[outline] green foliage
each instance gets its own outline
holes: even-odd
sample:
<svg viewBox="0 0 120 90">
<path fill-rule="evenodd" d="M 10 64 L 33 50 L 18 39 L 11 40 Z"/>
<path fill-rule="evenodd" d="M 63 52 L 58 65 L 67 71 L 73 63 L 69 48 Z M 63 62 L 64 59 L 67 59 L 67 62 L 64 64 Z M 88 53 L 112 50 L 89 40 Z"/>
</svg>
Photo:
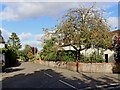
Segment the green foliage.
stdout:
<svg viewBox="0 0 120 90">
<path fill-rule="evenodd" d="M 33 60 L 39 60 L 40 56 L 39 55 L 35 55 L 37 56 L 34 56 Z"/>
<path fill-rule="evenodd" d="M 97 52 L 93 52 L 93 53 L 89 55 L 91 56 L 86 57 L 85 55 L 84 58 L 82 62 L 93 63 L 100 63 L 105 62 L 105 60 L 102 55 L 103 54 L 98 55 Z"/>
<path fill-rule="evenodd" d="M 58 57 L 59 55 L 59 59 L 62 61 L 71 62 L 75 62 L 76 60 L 76 52 L 71 50 L 66 51 L 64 50 L 65 51 L 60 51 Z"/>
<path fill-rule="evenodd" d="M 29 60 L 33 59 L 34 56 L 30 51 L 27 55 L 28 59 L 31 59 Z"/>
<path fill-rule="evenodd" d="M 53 61 L 57 61 L 57 52 L 55 52 L 49 51 L 51 52 L 47 51 L 43 51 L 45 52 L 41 52 L 40 55 L 41 59 L 44 60 Z"/>
<path fill-rule="evenodd" d="M 4 47 L 5 48 L 0 48 L 0 53 L 6 54 L 4 53 L 6 53 L 8 49 Z"/>
<path fill-rule="evenodd" d="M 41 59 L 44 60 L 52 61 L 56 61 L 60 60 L 58 61 L 72 62 L 76 62 L 76 51 L 68 50 L 64 50 L 60 51 L 60 50 L 56 52 L 51 52 L 47 54 L 47 52 L 45 55 L 45 52 L 41 52 L 40 55 Z M 80 54 L 80 58 L 79 62 L 88 63 L 100 63 L 105 62 L 105 60 L 101 54 L 99 55 L 98 56 L 96 52 L 92 52 L 94 53 L 90 54 L 90 56 L 85 56 L 82 54 Z"/>
<path fill-rule="evenodd" d="M 15 49 L 16 51 L 17 57 L 19 57 L 19 53 L 18 48 L 19 50 L 22 46 L 20 42 L 20 40 L 18 36 L 17 37 L 16 33 L 12 33 L 12 35 L 10 36 L 8 41 L 7 42 L 8 46 L 6 47 L 11 47 Z"/>
<path fill-rule="evenodd" d="M 64 46 L 69 45 L 73 46 L 74 49 L 77 50 L 77 48 L 81 48 L 79 49 L 82 50 L 81 47 L 81 45 L 85 45 L 86 49 L 87 48 L 93 43 L 91 42 L 95 42 L 97 47 L 101 47 L 104 48 L 108 47 L 111 43 L 112 40 L 109 32 L 110 30 L 110 25 L 109 27 L 108 23 L 103 15 L 104 10 L 102 10 L 94 9 L 93 6 L 89 8 L 79 8 L 75 9 L 73 8 L 68 10 L 66 14 L 59 20 L 61 20 L 59 24 L 55 26 L 58 28 L 56 30 L 55 28 L 55 33 L 51 34 L 54 35 L 57 37 L 57 41 L 61 43 L 63 43 Z"/>
<path fill-rule="evenodd" d="M 67 10 L 67 11 L 64 15 L 59 21 L 59 24 L 55 26 L 56 27 L 52 30 L 55 32 L 49 32 L 48 29 L 43 30 L 46 32 L 46 36 L 49 35 L 56 38 L 53 42 L 47 42 L 50 43 L 43 47 L 48 51 L 43 50 L 45 51 L 42 52 L 48 52 L 43 54 L 47 54 L 43 56 L 45 56 L 49 53 L 51 53 L 49 58 L 52 57 L 51 55 L 57 56 L 55 52 L 51 52 L 50 49 L 52 49 L 58 47 L 72 46 L 75 50 L 77 55 L 76 57 L 77 61 L 79 60 L 80 56 L 80 54 L 79 52 L 85 49 L 87 49 L 91 47 L 92 43 L 95 43 L 96 48 L 100 48 L 99 47 L 106 49 L 111 45 L 112 41 L 112 39 L 110 33 L 110 26 L 109 26 L 107 21 L 103 15 L 104 11 L 105 10 L 100 9 L 96 9 L 92 8 L 95 6 L 93 6 L 89 8 L 74 8 Z M 46 41 L 49 41 L 48 39 L 46 40 L 44 38 L 44 43 L 46 43 Z M 68 59 L 68 57 L 65 53 L 65 58 Z M 88 60 L 88 57 L 81 56 L 83 58 L 87 58 Z M 94 59 L 92 56 L 89 58 Z M 55 44 L 56 42 L 57 44 L 57 45 Z M 81 46 L 84 45 L 84 47 Z"/>
<path fill-rule="evenodd" d="M 52 37 L 51 38 L 51 39 L 46 40 L 48 39 L 44 40 L 44 43 L 43 50 L 42 50 L 40 55 L 41 59 L 48 60 L 57 60 L 57 52 L 54 47 L 54 50 L 53 47 L 55 44 L 55 42 L 56 38 Z"/>
<path fill-rule="evenodd" d="M 76 56 L 75 51 L 70 51 L 72 50 L 68 51 L 64 51 L 66 50 L 62 51 L 58 50 L 60 51 L 49 52 L 47 55 L 47 52 L 42 52 L 41 51 L 40 56 L 42 60 L 55 61 L 64 61 L 68 62 L 69 61 L 74 62 L 76 60 Z"/>
<path fill-rule="evenodd" d="M 79 57 L 79 62 L 88 62 L 90 63 L 95 62 L 93 63 L 100 62 L 104 62 L 104 60 L 102 56 L 103 55 L 97 55 L 96 52 L 92 53 L 89 57 L 85 56 L 82 54 L 75 52 L 77 51 L 67 50 L 69 51 L 65 50 L 59 50 L 55 48 L 57 48 L 56 39 L 55 37 L 51 37 L 51 39 L 45 39 L 44 41 L 44 45 L 42 50 L 40 54 L 41 59 L 43 60 L 54 61 L 59 61 L 57 60 L 62 61 L 71 62 L 75 62 L 77 57 L 76 55 L 79 54 L 80 58 Z"/>
<path fill-rule="evenodd" d="M 22 55 L 21 60 L 26 61 L 25 56 L 24 58 Z"/>
<path fill-rule="evenodd" d="M 29 52 L 32 53 L 32 50 L 29 45 L 25 45 L 25 49 L 21 50 L 21 56 L 25 58 L 25 61 L 28 61 L 29 59 L 27 56 L 27 55 Z"/>
<path fill-rule="evenodd" d="M 54 52 L 47 53 L 49 54 L 45 56 L 44 59 L 46 60 L 57 61 L 57 52 L 56 51 Z"/>
<path fill-rule="evenodd" d="M 21 45 L 19 37 L 15 34 L 17 33 L 12 33 L 11 37 L 9 37 L 9 39 L 7 43 L 8 43 L 8 46 L 12 47 L 16 50 L 20 49 L 22 45 Z"/>
<path fill-rule="evenodd" d="M 17 57 L 17 56 L 15 48 L 11 47 L 7 47 L 7 51 L 5 55 L 6 55 L 6 66 L 10 66 L 16 63 Z"/>
</svg>

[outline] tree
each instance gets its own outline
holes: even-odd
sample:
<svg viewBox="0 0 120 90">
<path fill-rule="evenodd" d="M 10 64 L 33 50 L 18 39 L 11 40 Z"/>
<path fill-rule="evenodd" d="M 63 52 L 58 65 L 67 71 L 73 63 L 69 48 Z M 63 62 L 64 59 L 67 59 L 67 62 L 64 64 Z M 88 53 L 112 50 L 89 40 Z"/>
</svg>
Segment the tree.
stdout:
<svg viewBox="0 0 120 90">
<path fill-rule="evenodd" d="M 5 63 L 5 67 L 8 67 L 17 63 L 17 54 L 15 48 L 11 47 L 7 45 L 6 44 L 7 52 L 5 54 L 5 60 L 6 58 Z"/>
<path fill-rule="evenodd" d="M 20 49 L 22 45 L 21 45 L 19 37 L 15 34 L 17 33 L 12 33 L 11 37 L 9 37 L 9 39 L 7 43 L 8 43 L 8 46 L 12 47 L 16 50 Z"/>
<path fill-rule="evenodd" d="M 90 48 L 93 42 L 94 43 L 95 43 L 97 47 L 107 48 L 111 44 L 112 40 L 109 33 L 110 29 L 110 27 L 107 22 L 103 15 L 104 10 L 98 10 L 93 8 L 93 6 L 90 8 L 85 8 L 69 9 L 65 15 L 60 19 L 60 22 L 56 27 L 52 33 L 49 32 L 49 34 L 52 34 L 52 37 L 57 37 L 56 42 L 58 43 L 58 47 L 72 46 L 75 50 L 77 55 L 76 59 L 77 61 L 78 62 L 80 58 L 80 51 L 85 50 L 83 49 Z"/>
<path fill-rule="evenodd" d="M 57 50 L 53 49 L 53 46 L 57 45 L 55 43 L 56 38 L 55 37 L 51 37 L 51 39 L 44 39 L 44 43 L 42 51 L 40 55 L 42 58 L 42 59 L 47 60 L 57 60 Z M 43 37 L 44 37 L 44 36 L 43 35 Z"/>
<path fill-rule="evenodd" d="M 120 62 L 120 37 L 119 36 L 117 37 L 115 36 L 113 40 L 112 46 L 109 48 L 112 49 L 115 51 L 115 58 L 116 62 Z"/>
<path fill-rule="evenodd" d="M 28 45 L 25 45 L 25 50 L 24 48 L 21 52 L 23 57 L 25 57 L 25 59 L 29 59 L 27 57 L 27 54 L 30 53 L 28 52 L 33 53 L 31 48 L 30 47 L 32 46 Z"/>
</svg>

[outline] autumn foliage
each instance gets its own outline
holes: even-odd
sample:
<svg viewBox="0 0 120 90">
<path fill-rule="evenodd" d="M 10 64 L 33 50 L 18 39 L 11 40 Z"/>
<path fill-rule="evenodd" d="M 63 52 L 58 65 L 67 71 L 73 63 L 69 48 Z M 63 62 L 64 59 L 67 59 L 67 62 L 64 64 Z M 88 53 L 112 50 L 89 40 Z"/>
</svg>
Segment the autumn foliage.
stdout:
<svg viewBox="0 0 120 90">
<path fill-rule="evenodd" d="M 27 54 L 27 56 L 30 60 L 31 59 L 35 56 L 30 52 Z"/>
</svg>

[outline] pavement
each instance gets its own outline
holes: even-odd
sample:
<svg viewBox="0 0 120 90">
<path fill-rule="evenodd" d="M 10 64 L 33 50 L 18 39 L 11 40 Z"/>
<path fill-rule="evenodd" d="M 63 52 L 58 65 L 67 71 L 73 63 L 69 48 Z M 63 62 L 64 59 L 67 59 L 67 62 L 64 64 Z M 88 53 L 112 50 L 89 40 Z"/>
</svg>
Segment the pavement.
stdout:
<svg viewBox="0 0 120 90">
<path fill-rule="evenodd" d="M 8 88 L 43 88 L 60 88 L 79 89 L 83 90 L 84 89 L 100 89 L 104 90 L 109 89 L 116 89 L 120 90 L 120 74 L 114 74 L 96 73 L 82 73 L 74 72 L 69 70 L 57 68 L 53 68 L 46 66 L 41 65 L 32 63 L 30 62 L 22 62 L 21 65 L 15 67 L 7 68 L 2 74 L 2 87 L 3 89 Z"/>
</svg>

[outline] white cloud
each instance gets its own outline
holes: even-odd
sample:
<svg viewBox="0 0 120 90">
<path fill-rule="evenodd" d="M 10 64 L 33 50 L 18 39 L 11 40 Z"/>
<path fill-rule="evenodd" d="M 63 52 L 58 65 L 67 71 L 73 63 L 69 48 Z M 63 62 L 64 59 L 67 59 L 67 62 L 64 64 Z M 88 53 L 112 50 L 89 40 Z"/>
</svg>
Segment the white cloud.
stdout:
<svg viewBox="0 0 120 90">
<path fill-rule="evenodd" d="M 22 48 L 23 50 L 26 44 L 27 44 L 33 47 L 37 47 L 40 51 L 42 48 L 41 49 L 42 45 L 41 47 L 42 42 L 40 41 L 36 41 L 41 39 L 38 37 L 42 37 L 40 36 L 44 34 L 33 35 L 30 33 L 23 33 L 17 36 L 20 38 L 20 39 L 22 46 L 21 50 Z M 2 35 L 6 42 L 8 40 L 11 35 L 11 33 L 6 30 L 2 28 L 0 28 L 1 32 L 2 30 Z M 34 40 L 30 41 L 27 40 L 32 36 L 33 36 Z"/>
<path fill-rule="evenodd" d="M 42 39 L 41 39 L 44 34 L 36 34 L 38 35 L 33 35 L 35 36 L 35 40 L 38 41 L 42 41 Z"/>
<path fill-rule="evenodd" d="M 4 0 L 4 2 L 119 2 L 119 0 Z"/>
<path fill-rule="evenodd" d="M 6 30 L 2 28 L 0 28 L 0 29 L 2 33 L 3 38 L 6 40 L 8 40 L 11 35 L 11 33 L 10 33 Z"/>
<path fill-rule="evenodd" d="M 115 29 L 113 28 L 118 27 L 118 17 L 110 17 L 107 19 L 109 24 L 110 24 L 111 28 Z"/>
<path fill-rule="evenodd" d="M 30 33 L 23 33 L 19 35 L 18 35 L 21 41 L 22 40 L 27 40 L 33 35 Z"/>
<path fill-rule="evenodd" d="M 5 40 L 8 40 L 12 33 L 11 33 L 6 30 L 2 28 L 0 28 L 1 32 L 2 30 L 2 35 Z M 30 33 L 23 33 L 17 36 L 21 39 L 20 40 L 24 41 L 22 40 L 27 40 L 33 35 Z"/>
<path fill-rule="evenodd" d="M 21 20 L 29 18 L 39 18 L 43 16 L 46 16 L 57 17 L 61 16 L 62 12 L 67 9 L 69 8 L 73 8 L 80 7 L 80 5 L 83 5 L 85 7 L 89 7 L 94 4 L 92 2 L 86 3 L 88 2 L 84 3 L 81 2 L 77 3 L 79 2 L 70 3 L 66 2 L 68 3 L 63 2 L 65 3 L 59 2 L 54 2 L 50 3 L 52 2 L 48 3 L 48 2 L 46 3 L 42 2 L 40 3 L 2 3 L 6 5 L 5 9 L 0 13 L 1 16 L 0 16 L 2 20 Z M 107 3 L 103 2 L 105 3 L 96 3 L 96 7 L 103 8 L 105 9 L 106 8 L 112 7 L 110 6 L 117 4 L 115 3 Z"/>
<path fill-rule="evenodd" d="M 20 49 L 24 49 L 26 44 L 27 44 L 33 47 L 37 47 L 40 51 L 42 48 L 42 44 L 41 46 L 42 42 L 38 41 L 23 41 L 22 44 L 22 48 Z"/>
<path fill-rule="evenodd" d="M 36 47 L 41 47 L 42 42 L 38 41 L 27 41 L 27 44 L 29 44 Z"/>
</svg>

